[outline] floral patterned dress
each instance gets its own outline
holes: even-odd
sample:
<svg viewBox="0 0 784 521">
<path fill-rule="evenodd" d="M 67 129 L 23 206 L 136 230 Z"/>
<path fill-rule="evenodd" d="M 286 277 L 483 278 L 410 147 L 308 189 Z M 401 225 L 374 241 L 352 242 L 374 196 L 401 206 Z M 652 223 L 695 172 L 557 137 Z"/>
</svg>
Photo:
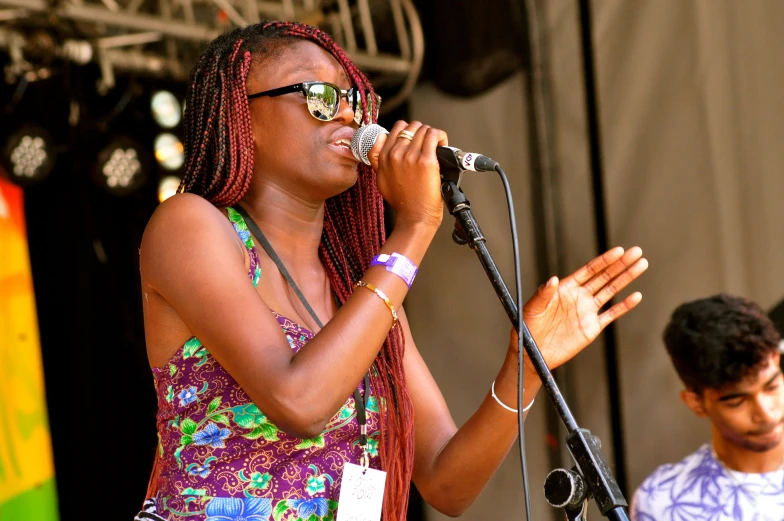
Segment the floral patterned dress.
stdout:
<svg viewBox="0 0 784 521">
<path fill-rule="evenodd" d="M 194 337 L 187 341 L 164 367 L 153 369 L 159 409 L 157 416 L 160 473 L 158 477 L 155 507 L 158 516 L 174 521 L 331 521 L 335 517 L 343 467 L 346 462 L 358 463 L 361 453 L 358 443 L 360 433 L 353 395 L 349 397 L 321 434 L 313 439 L 297 439 L 279 430 L 252 401 L 230 374 L 211 356 L 207 347 Z M 243 218 L 233 208 L 228 208 L 229 219 L 247 247 L 251 261 L 249 276 L 254 286 L 258 284 L 260 273 L 257 251 Z M 371 396 L 368 402 L 368 445 L 371 467 L 378 468 L 379 411 L 377 397 Z M 274 313 L 293 351 L 298 351 L 313 337 L 313 333 L 285 317 Z M 360 392 L 364 395 L 364 385 L 360 381 Z"/>
</svg>

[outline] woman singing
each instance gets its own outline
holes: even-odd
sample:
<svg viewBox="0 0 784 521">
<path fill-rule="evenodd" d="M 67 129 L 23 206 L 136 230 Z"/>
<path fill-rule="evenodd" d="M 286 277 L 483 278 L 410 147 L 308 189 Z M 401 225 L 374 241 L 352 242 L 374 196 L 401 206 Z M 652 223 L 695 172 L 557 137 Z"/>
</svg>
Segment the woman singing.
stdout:
<svg viewBox="0 0 784 521">
<path fill-rule="evenodd" d="M 349 147 L 358 125 L 376 121 L 379 101 L 367 79 L 323 31 L 299 23 L 267 22 L 231 31 L 213 41 L 191 73 L 186 108 L 186 172 L 180 192 L 159 206 L 146 228 L 140 251 L 147 349 L 158 395 L 157 429 L 160 440 L 144 518 L 188 521 L 275 520 L 326 521 L 335 517 L 343 474 L 353 464 L 386 471 L 383 520 L 404 521 L 411 479 L 429 505 L 449 515 L 459 515 L 474 501 L 517 438 L 517 414 L 511 411 L 517 399 L 517 336 L 512 333 L 507 353 L 481 407 L 458 430 L 437 385 L 419 354 L 401 305 L 443 216 L 436 146 L 448 144 L 446 133 L 418 122 L 397 121 L 387 136 L 380 136 L 370 154 L 372 167 L 357 162 Z M 611 322 L 640 303 L 639 292 L 602 312 L 600 308 L 648 267 L 640 248 L 605 252 L 565 279 L 550 278 L 523 308 L 524 317 L 549 366 L 555 369 L 583 349 Z M 526 359 L 524 404 L 532 404 L 541 382 Z M 384 199 L 396 214 L 394 229 L 386 239 L 383 216 Z"/>
</svg>

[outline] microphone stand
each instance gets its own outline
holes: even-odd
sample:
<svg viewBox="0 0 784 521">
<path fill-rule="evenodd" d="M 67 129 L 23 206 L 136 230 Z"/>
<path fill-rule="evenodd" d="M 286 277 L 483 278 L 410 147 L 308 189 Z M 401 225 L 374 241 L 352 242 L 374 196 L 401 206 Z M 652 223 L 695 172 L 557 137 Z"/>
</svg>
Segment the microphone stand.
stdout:
<svg viewBox="0 0 784 521">
<path fill-rule="evenodd" d="M 566 444 L 576 464 L 571 470 L 557 469 L 549 473 L 545 481 L 545 496 L 549 504 L 557 508 L 563 508 L 569 520 L 586 520 L 587 500 L 593 498 L 603 516 L 611 520 L 628 521 L 627 503 L 604 457 L 600 451 L 601 441 L 589 431 L 579 427 L 527 327 L 523 321 L 523 331 L 517 331 L 522 337 L 525 349 L 567 431 Z M 504 307 L 511 322 L 517 327 L 517 307 L 487 248 L 485 239 L 471 211 L 470 204 L 459 186 L 460 179 L 464 170 L 446 167 L 441 163 L 441 195 L 451 215 L 455 216 L 455 229 L 452 236 L 456 243 L 462 245 L 466 244 L 474 250 Z M 454 149 L 456 165 L 462 165 L 462 151 Z"/>
</svg>

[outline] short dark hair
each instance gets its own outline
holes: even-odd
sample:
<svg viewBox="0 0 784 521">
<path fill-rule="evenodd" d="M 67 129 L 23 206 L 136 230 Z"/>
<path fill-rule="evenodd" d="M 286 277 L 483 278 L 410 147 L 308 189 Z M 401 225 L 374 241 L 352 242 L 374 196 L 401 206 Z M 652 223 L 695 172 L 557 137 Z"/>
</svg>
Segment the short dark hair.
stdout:
<svg viewBox="0 0 784 521">
<path fill-rule="evenodd" d="M 701 394 L 705 388 L 719 389 L 727 385 L 737 383 L 759 369 L 779 348 L 780 335 L 772 322 L 757 304 L 745 298 L 722 294 L 681 304 L 673 313 L 670 322 L 665 329 L 663 339 L 667 350 L 679 376 L 688 389 Z"/>
</svg>

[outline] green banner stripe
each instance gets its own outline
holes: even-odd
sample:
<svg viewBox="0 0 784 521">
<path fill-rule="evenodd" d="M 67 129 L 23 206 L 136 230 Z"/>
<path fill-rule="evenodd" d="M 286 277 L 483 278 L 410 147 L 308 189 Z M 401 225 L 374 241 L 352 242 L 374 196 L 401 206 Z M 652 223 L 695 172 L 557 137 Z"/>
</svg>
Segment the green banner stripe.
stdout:
<svg viewBox="0 0 784 521">
<path fill-rule="evenodd" d="M 34 520 L 37 521 L 58 521 L 57 496 L 55 483 L 55 479 L 52 478 L 41 485 L 26 491 L 0 504 L 0 521 Z"/>
</svg>

